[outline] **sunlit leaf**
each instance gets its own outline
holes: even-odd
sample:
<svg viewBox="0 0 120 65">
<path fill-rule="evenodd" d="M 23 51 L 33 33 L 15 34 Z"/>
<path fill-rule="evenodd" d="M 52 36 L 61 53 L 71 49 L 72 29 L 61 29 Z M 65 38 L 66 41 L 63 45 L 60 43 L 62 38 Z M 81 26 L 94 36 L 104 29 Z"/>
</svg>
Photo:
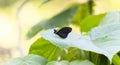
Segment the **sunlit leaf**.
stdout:
<svg viewBox="0 0 120 65">
<path fill-rule="evenodd" d="M 90 36 L 94 43 L 95 41 L 96 45 L 102 48 L 104 49 L 102 50 L 105 50 L 109 52 L 109 55 L 107 55 L 110 60 L 112 61 L 112 56 L 113 58 L 113 63 L 117 65 L 119 65 L 120 63 L 117 62 L 120 62 L 115 59 L 115 58 L 119 59 L 119 57 L 115 55 L 119 50 L 120 49 L 119 46 L 120 48 L 119 42 L 120 44 L 119 38 L 120 40 L 119 35 L 120 37 L 120 12 L 118 11 L 109 11 L 107 14 L 100 23 L 101 24 L 97 27 L 91 30 L 89 36 L 90 34 Z"/>
<path fill-rule="evenodd" d="M 118 52 L 120 48 L 120 44 L 118 43 L 120 43 L 119 38 L 120 40 L 120 34 L 119 36 L 120 32 L 120 24 L 107 24 L 109 25 L 99 26 L 97 27 L 92 29 L 89 34 L 90 36 L 91 37 L 87 36 L 81 36 L 80 34 L 76 34 L 70 33 L 66 39 L 64 39 L 55 34 L 54 33 L 53 29 L 48 30 L 41 33 L 42 37 L 43 37 L 47 40 L 48 40 L 54 44 L 55 45 L 61 48 L 75 47 L 81 49 L 94 52 L 98 53 L 103 54 L 107 57 L 108 57 L 108 58 L 110 61 L 111 63 L 112 59 L 113 55 L 114 55 Z"/>
<path fill-rule="evenodd" d="M 83 20 L 80 22 L 80 28 L 81 32 L 89 32 L 93 27 L 98 26 L 102 19 L 105 15 L 106 14 L 101 14 L 99 15 L 92 15 L 87 17 Z"/>
<path fill-rule="evenodd" d="M 120 24 L 116 23 L 117 24 L 108 24 L 101 26 L 99 26 L 91 30 L 89 34 L 91 38 L 95 44 L 95 45 L 99 47 L 103 50 L 107 51 L 108 54 L 104 54 L 110 59 L 108 60 L 112 61 L 113 54 L 114 56 L 120 49 Z"/>
<path fill-rule="evenodd" d="M 54 33 L 53 29 L 48 29 L 50 30 L 47 30 L 43 32 L 41 32 L 42 37 L 46 39 L 47 40 L 48 40 L 54 44 L 55 45 L 63 49 L 64 48 L 72 47 L 76 47 L 80 49 L 91 51 L 99 53 L 103 54 L 101 53 L 105 52 L 93 44 L 89 37 L 87 36 L 82 36 L 79 34 L 70 33 L 66 39 L 64 39 L 55 34 Z"/>
<path fill-rule="evenodd" d="M 50 62 L 49 62 L 45 65 L 69 65 L 69 62 L 67 61 L 59 61 L 61 62 L 57 61 L 52 61 Z"/>
<path fill-rule="evenodd" d="M 82 61 L 78 60 L 75 60 L 71 62 L 70 61 L 70 65 L 95 65 L 93 63 L 87 60 Z"/>
<path fill-rule="evenodd" d="M 42 38 L 41 38 L 39 39 L 32 44 L 29 51 L 29 54 L 36 54 L 44 57 L 50 61 L 53 60 L 57 60 L 58 55 L 59 57 L 59 52 L 61 52 L 61 50 L 57 47 L 52 44 L 50 44 L 52 43 Z"/>
<path fill-rule="evenodd" d="M 38 23 L 32 27 L 30 31 L 28 31 L 27 36 L 28 38 L 32 38 L 34 36 L 40 31 L 43 29 L 48 29 L 58 27 L 66 26 L 71 23 L 69 22 L 72 22 L 72 18 L 73 19 L 76 12 L 78 8 L 79 7 L 76 6 L 72 7 L 63 12 L 62 12 L 59 14 L 50 19 L 46 20 L 43 21 Z"/>
<path fill-rule="evenodd" d="M 120 65 L 120 58 L 117 54 L 115 55 L 114 56 L 112 60 L 114 65 Z"/>
<path fill-rule="evenodd" d="M 88 3 L 84 4 L 79 5 L 79 8 L 74 18 L 72 23 L 78 26 L 80 26 L 80 22 L 86 17 L 89 15 L 88 4 Z"/>
<path fill-rule="evenodd" d="M 22 58 L 16 58 L 14 59 L 10 62 L 5 63 L 4 65 L 46 65 L 47 61 L 47 60 L 42 57 L 41 57 L 37 55 L 28 55 Z"/>
</svg>

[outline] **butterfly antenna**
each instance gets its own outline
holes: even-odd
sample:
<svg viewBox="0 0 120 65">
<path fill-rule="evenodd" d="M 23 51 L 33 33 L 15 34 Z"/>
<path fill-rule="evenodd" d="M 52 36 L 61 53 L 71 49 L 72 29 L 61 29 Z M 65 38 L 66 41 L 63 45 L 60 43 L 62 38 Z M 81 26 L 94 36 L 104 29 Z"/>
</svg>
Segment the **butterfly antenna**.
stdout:
<svg viewBox="0 0 120 65">
<path fill-rule="evenodd" d="M 58 30 L 54 29 L 54 33 L 58 32 L 56 31 Z"/>
</svg>

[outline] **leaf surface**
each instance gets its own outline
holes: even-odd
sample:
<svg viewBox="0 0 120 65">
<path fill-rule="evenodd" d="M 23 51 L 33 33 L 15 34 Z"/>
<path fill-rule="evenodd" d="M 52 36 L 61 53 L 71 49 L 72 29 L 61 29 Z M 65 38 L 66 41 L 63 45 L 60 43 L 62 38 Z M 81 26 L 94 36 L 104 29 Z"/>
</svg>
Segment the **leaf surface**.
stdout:
<svg viewBox="0 0 120 65">
<path fill-rule="evenodd" d="M 89 33 L 89 36 L 83 36 L 79 34 L 70 33 L 67 38 L 64 39 L 53 33 L 55 32 L 53 30 L 55 29 L 50 29 L 45 31 L 41 33 L 42 37 L 46 39 L 47 40 L 48 40 L 55 45 L 63 49 L 63 48 L 74 47 L 85 50 L 95 52 L 100 54 L 104 54 L 105 56 L 109 58 L 110 61 L 112 61 L 113 54 L 114 56 L 120 49 L 120 39 L 119 41 L 120 37 L 120 24 L 107 24 L 109 25 L 99 26 L 97 27 L 92 29 Z"/>
<path fill-rule="evenodd" d="M 99 15 L 92 15 L 85 18 L 80 22 L 80 28 L 81 32 L 88 32 L 94 27 L 98 26 L 102 19 L 106 14 L 101 14 Z"/>
<path fill-rule="evenodd" d="M 60 48 L 56 47 L 55 45 L 51 44 L 52 43 L 42 38 L 40 38 L 34 42 L 31 46 L 29 52 L 29 54 L 36 54 L 42 56 L 47 59 L 49 60 L 47 61 L 56 60 L 57 60 L 58 55 L 59 57 L 59 52 L 61 52 Z"/>
</svg>

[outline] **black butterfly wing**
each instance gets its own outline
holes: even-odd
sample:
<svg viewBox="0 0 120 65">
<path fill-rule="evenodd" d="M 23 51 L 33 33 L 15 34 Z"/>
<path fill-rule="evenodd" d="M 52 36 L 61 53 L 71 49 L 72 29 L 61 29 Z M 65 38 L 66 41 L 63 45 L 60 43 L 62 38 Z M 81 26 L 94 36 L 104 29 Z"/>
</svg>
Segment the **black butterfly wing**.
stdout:
<svg viewBox="0 0 120 65">
<path fill-rule="evenodd" d="M 68 27 L 65 27 L 61 29 L 57 32 L 55 32 L 56 34 L 63 38 L 66 38 L 71 31 L 72 31 L 72 28 Z"/>
</svg>

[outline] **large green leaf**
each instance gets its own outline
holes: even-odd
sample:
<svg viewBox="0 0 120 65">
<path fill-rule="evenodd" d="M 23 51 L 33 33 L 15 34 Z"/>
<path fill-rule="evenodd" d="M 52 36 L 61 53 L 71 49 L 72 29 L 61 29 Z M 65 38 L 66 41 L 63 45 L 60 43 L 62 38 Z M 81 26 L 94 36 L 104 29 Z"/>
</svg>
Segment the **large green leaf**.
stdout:
<svg viewBox="0 0 120 65">
<path fill-rule="evenodd" d="M 64 60 L 65 61 L 59 61 L 61 62 L 57 61 L 52 61 L 47 63 L 46 65 L 69 65 L 69 62 Z"/>
<path fill-rule="evenodd" d="M 119 29 L 120 25 L 120 12 L 118 11 L 109 11 L 107 14 L 100 23 L 99 27 L 95 28 L 92 30 L 91 29 L 90 35 L 93 40 L 99 45 L 99 43 L 102 47 L 102 45 L 107 47 L 103 49 L 105 49 L 110 52 L 111 57 L 112 55 L 112 54 L 116 56 L 113 57 L 113 62 L 115 65 L 119 65 L 120 64 L 119 61 L 120 63 L 119 59 L 120 60 L 119 56 L 115 55 L 115 53 L 117 53 L 119 50 L 120 49 L 116 47 L 120 45 L 116 45 L 119 44 L 119 38 L 120 40 L 119 36 L 119 32 L 120 28 Z M 114 48 L 114 50 L 110 50 L 113 48 Z"/>
<path fill-rule="evenodd" d="M 98 15 L 91 15 L 87 17 L 80 22 L 80 28 L 81 32 L 86 32 L 90 31 L 93 27 L 98 26 L 102 19 L 106 14 L 102 14 Z"/>
<path fill-rule="evenodd" d="M 39 39 L 31 45 L 29 52 L 29 54 L 35 54 L 45 57 L 47 59 L 49 60 L 47 61 L 56 60 L 58 59 L 56 58 L 60 55 L 59 54 L 61 51 L 59 48 L 52 44 L 48 41 L 42 38 Z"/>
<path fill-rule="evenodd" d="M 82 61 L 78 60 L 75 60 L 71 62 L 70 61 L 70 65 L 95 65 L 93 63 L 87 60 Z"/>
<path fill-rule="evenodd" d="M 65 26 L 69 24 L 71 22 L 72 22 L 73 19 L 76 12 L 78 8 L 78 6 L 73 6 L 75 7 L 72 7 L 66 10 L 55 16 L 50 19 L 42 21 L 33 26 L 30 30 L 29 32 L 28 30 L 27 36 L 28 38 L 32 38 L 34 36 L 40 31 L 43 29 L 48 29 L 52 28 Z"/>
<path fill-rule="evenodd" d="M 87 36 L 82 36 L 79 34 L 70 33 L 66 39 L 64 39 L 53 33 L 55 32 L 53 30 L 55 29 L 50 29 L 48 30 L 47 30 L 41 33 L 42 37 L 46 39 L 47 40 L 48 40 L 54 44 L 55 45 L 63 49 L 65 48 L 72 47 L 76 47 L 80 49 L 91 51 L 96 52 L 102 54 L 104 53 L 102 52 L 106 53 L 106 52 L 102 50 L 93 44 L 89 37 Z"/>
<path fill-rule="evenodd" d="M 95 45 L 99 47 L 103 50 L 108 51 L 106 52 L 110 54 L 106 55 L 108 54 L 105 55 L 110 59 L 108 60 L 112 60 L 113 55 L 115 55 L 120 49 L 120 24 L 116 23 L 117 24 L 108 24 L 101 26 L 95 28 L 91 30 L 89 34 L 91 38 L 95 44 Z"/>
<path fill-rule="evenodd" d="M 70 33 L 66 39 L 64 39 L 53 33 L 55 32 L 53 30 L 55 29 L 50 29 L 41 33 L 42 37 L 43 37 L 51 42 L 55 45 L 61 48 L 76 47 L 80 49 L 81 49 L 94 52 L 101 54 L 104 54 L 110 61 L 111 63 L 113 55 L 114 55 L 120 50 L 120 46 L 119 42 L 120 44 L 119 38 L 120 40 L 120 24 L 106 24 L 108 25 L 100 26 L 99 26 L 91 30 L 89 34 L 90 36 L 91 37 L 87 36 L 81 36 L 80 34 L 76 34 Z"/>
<path fill-rule="evenodd" d="M 55 45 L 63 49 L 65 48 L 72 47 L 76 47 L 81 49 L 88 50 L 100 53 L 104 51 L 100 51 L 100 49 L 95 46 L 92 42 L 88 36 L 82 36 L 79 34 L 70 33 L 66 39 L 64 39 L 55 34 L 54 33 L 54 29 L 50 29 L 48 30 L 47 30 L 43 32 L 41 32 L 41 36 L 47 40 L 48 40 L 54 44 Z"/>
<path fill-rule="evenodd" d="M 10 62 L 5 63 L 4 65 L 46 65 L 47 61 L 47 60 L 42 57 L 41 57 L 37 55 L 28 55 L 22 58 L 16 58 L 14 59 Z"/>
<path fill-rule="evenodd" d="M 78 26 L 80 26 L 80 22 L 86 17 L 89 15 L 88 4 L 88 3 L 84 4 L 79 5 L 79 7 L 74 19 L 73 18 L 73 22 L 72 23 Z"/>
</svg>

